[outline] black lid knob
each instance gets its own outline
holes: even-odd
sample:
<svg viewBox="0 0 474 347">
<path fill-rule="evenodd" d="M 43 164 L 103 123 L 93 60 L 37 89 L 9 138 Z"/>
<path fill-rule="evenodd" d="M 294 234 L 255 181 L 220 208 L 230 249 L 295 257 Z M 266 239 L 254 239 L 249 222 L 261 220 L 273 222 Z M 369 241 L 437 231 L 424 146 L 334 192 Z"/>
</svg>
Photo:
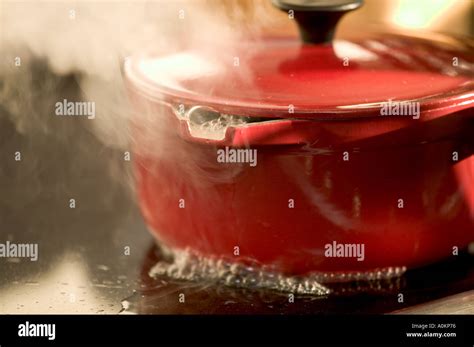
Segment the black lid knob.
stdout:
<svg viewBox="0 0 474 347">
<path fill-rule="evenodd" d="M 291 11 L 298 24 L 301 38 L 306 43 L 311 43 L 315 44 L 322 43 L 331 43 L 336 26 L 340 18 L 348 12 L 358 8 L 363 4 L 363 0 L 272 0 L 273 4 L 280 9 L 287 12 Z"/>
</svg>

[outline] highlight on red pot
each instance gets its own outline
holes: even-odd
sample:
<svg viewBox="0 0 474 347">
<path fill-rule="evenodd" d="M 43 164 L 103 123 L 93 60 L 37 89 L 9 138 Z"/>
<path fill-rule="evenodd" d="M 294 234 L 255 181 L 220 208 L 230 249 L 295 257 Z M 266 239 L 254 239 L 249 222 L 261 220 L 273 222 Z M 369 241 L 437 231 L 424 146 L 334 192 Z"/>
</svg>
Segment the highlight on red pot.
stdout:
<svg viewBox="0 0 474 347">
<path fill-rule="evenodd" d="M 459 273 L 459 278 L 446 280 L 444 291 L 433 292 L 433 268 L 440 266 L 452 274 L 472 263 L 474 235 L 474 40 L 473 3 L 468 0 L 228 0 L 155 1 L 5 1 L 1 3 L 0 119 L 4 134 L 0 136 L 1 219 L 8 228 L 0 232 L 0 274 L 0 312 L 116 312 L 129 309 L 127 298 L 140 288 L 165 288 L 203 284 L 237 293 L 243 289 L 279 296 L 323 297 L 329 301 L 348 292 L 355 296 L 360 292 L 389 297 L 391 303 L 370 312 L 390 312 L 408 306 L 398 296 L 403 291 L 423 292 L 424 299 L 413 298 L 409 306 L 474 288 L 474 271 Z M 214 312 L 215 299 L 193 307 L 193 313 Z M 163 313 L 158 304 L 156 311 L 137 299 L 136 311 Z M 21 283 L 36 283 L 17 296 Z M 179 303 L 166 313 L 183 313 Z M 71 287 L 58 290 L 56 283 L 71 283 Z M 157 297 L 182 293 L 177 289 Z M 73 286 L 88 288 L 80 293 Z"/>
</svg>

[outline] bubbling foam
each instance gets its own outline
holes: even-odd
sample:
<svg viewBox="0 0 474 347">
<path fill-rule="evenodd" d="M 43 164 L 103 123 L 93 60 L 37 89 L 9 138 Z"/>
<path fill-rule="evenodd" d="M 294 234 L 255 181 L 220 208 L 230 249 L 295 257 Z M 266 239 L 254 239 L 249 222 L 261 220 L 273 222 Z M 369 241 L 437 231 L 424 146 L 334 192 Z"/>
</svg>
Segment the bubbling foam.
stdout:
<svg viewBox="0 0 474 347">
<path fill-rule="evenodd" d="M 298 295 L 325 296 L 333 291 L 324 284 L 329 283 L 387 281 L 401 276 L 406 271 L 406 267 L 389 267 L 366 272 L 316 272 L 301 276 L 288 276 L 262 265 L 254 263 L 250 265 L 236 262 L 230 262 L 220 258 L 203 257 L 189 250 L 167 251 L 170 256 L 167 260 L 161 260 L 150 269 L 149 275 L 154 278 L 165 277 L 177 280 L 212 283 L 232 287 L 258 290 L 262 289 Z"/>
</svg>

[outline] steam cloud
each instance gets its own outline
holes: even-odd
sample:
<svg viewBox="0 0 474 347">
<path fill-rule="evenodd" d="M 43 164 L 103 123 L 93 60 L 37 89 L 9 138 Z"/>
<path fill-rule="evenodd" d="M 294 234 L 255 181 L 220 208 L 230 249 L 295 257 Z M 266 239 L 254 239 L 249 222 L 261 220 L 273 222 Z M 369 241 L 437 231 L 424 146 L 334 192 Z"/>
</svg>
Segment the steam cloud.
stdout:
<svg viewBox="0 0 474 347">
<path fill-rule="evenodd" d="M 32 202 L 45 190 L 64 195 L 73 186 L 63 175 L 69 175 L 71 180 L 88 175 L 93 171 L 95 176 L 101 170 L 89 168 L 102 159 L 95 154 L 110 148 L 120 149 L 119 155 L 112 156 L 100 164 L 112 178 L 129 185 L 131 176 L 123 167 L 122 151 L 130 151 L 129 119 L 132 114 L 125 90 L 122 68 L 126 56 L 144 53 L 159 54 L 176 51 L 186 47 L 211 49 L 217 42 L 239 42 L 242 38 L 257 39 L 266 26 L 271 25 L 267 10 L 271 6 L 267 0 L 254 1 L 250 0 L 224 1 L 215 0 L 109 1 L 0 1 L 0 122 L 12 122 L 22 140 L 20 147 L 17 138 L 4 138 L 0 143 L 5 162 L 11 162 L 11 154 L 18 150 L 41 153 L 45 156 L 31 154 L 23 163 L 22 172 L 14 164 L 3 170 L 8 172 L 5 195 L 15 196 L 14 201 L 4 202 L 14 209 L 22 204 L 26 199 Z M 64 99 L 95 102 L 96 116 L 94 120 L 83 118 L 62 118 L 54 115 L 55 103 Z M 36 174 L 58 165 L 58 157 L 62 158 L 63 173 L 54 175 L 57 180 L 37 178 Z M 32 178 L 25 183 L 24 170 L 31 173 Z M 99 148 L 94 139 L 98 139 L 103 148 Z M 60 151 L 60 155 L 46 154 Z M 104 201 L 109 201 L 111 197 L 104 197 Z M 16 67 L 19 58 L 22 64 Z"/>
<path fill-rule="evenodd" d="M 161 54 L 189 46 L 210 45 L 217 42 L 237 42 L 244 36 L 256 38 L 265 24 L 267 1 L 169 1 L 26 1 L 3 1 L 0 20 L 1 30 L 0 44 L 4 58 L 0 67 L 1 88 L 0 101 L 21 132 L 41 130 L 47 132 L 51 130 L 53 116 L 51 107 L 54 97 L 50 95 L 58 83 L 64 83 L 64 76 L 73 76 L 82 92 L 81 97 L 95 102 L 98 110 L 97 121 L 91 122 L 94 131 L 106 144 L 124 148 L 129 140 L 126 132 L 127 120 L 130 115 L 124 91 L 121 67 L 126 56 L 147 52 Z M 43 61 L 51 72 L 39 76 L 36 65 L 39 60 Z M 44 96 L 42 100 L 34 99 L 39 87 Z M 21 68 L 14 67 L 15 57 L 21 57 Z"/>
</svg>

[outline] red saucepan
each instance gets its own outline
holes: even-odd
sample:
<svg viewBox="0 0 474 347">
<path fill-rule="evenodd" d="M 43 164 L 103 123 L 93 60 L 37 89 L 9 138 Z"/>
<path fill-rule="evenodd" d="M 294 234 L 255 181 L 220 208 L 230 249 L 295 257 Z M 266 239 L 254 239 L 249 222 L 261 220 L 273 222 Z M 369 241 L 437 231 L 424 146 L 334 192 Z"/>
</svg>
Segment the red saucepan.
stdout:
<svg viewBox="0 0 474 347">
<path fill-rule="evenodd" d="M 450 256 L 474 240 L 474 63 L 473 44 L 467 40 L 438 34 L 358 33 L 352 37 L 331 37 L 338 19 L 346 12 L 359 6 L 361 1 L 318 1 L 274 0 L 276 5 L 294 17 L 300 27 L 301 38 L 275 37 L 225 47 L 182 50 L 168 55 L 131 57 L 124 66 L 134 110 L 134 139 L 136 182 L 141 209 L 152 233 L 167 250 L 191 252 L 203 257 L 243 263 L 252 262 L 292 276 L 316 273 L 341 275 L 327 278 L 360 278 L 360 273 L 389 275 L 404 267 L 418 267 Z"/>
</svg>

